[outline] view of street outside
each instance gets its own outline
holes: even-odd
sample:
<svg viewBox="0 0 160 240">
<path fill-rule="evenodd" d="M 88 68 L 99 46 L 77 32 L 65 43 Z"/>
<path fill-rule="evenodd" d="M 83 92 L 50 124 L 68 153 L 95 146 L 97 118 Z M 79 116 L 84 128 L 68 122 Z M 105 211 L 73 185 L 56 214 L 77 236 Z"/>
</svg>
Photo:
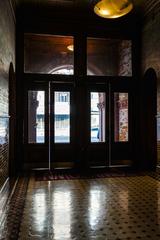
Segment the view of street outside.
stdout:
<svg viewBox="0 0 160 240">
<path fill-rule="evenodd" d="M 91 114 L 90 112 L 91 116 L 91 133 L 90 138 L 91 136 L 91 142 L 100 142 L 99 136 L 100 122 L 100 111 L 98 107 L 99 101 L 99 93 L 97 92 L 91 92 L 90 96 L 91 98 Z"/>
<path fill-rule="evenodd" d="M 69 143 L 70 141 L 70 92 L 65 92 L 59 91 L 54 93 L 55 104 L 54 105 L 54 142 L 57 143 Z"/>
<path fill-rule="evenodd" d="M 69 143 L 70 141 L 70 92 L 68 92 L 56 91 L 54 97 L 55 101 L 54 108 L 54 120 L 53 118 L 54 124 L 54 142 L 57 143 Z M 99 137 L 100 117 L 100 113 L 98 108 L 99 100 L 99 93 L 97 92 L 92 92 L 91 95 L 91 136 L 91 142 L 100 142 Z M 36 111 L 36 142 L 39 143 L 44 143 L 45 136 L 44 121 L 44 112 L 45 114 L 44 108 L 45 110 L 44 103 L 44 91 L 38 91 L 37 93 L 37 97 L 38 105 Z"/>
<path fill-rule="evenodd" d="M 44 143 L 45 141 L 45 124 L 44 120 L 45 112 L 45 101 L 44 97 L 45 97 L 44 91 L 38 91 L 37 94 L 38 108 L 37 106 L 36 113 L 36 142 L 39 143 Z"/>
<path fill-rule="evenodd" d="M 54 126 L 54 142 L 57 143 L 69 143 L 70 141 L 70 92 L 64 92 L 58 91 L 60 92 L 55 92 L 54 117 L 53 116 Z M 38 91 L 37 95 L 37 99 L 38 105 L 36 111 L 36 142 L 39 143 L 44 143 L 45 139 L 44 116 L 45 111 L 44 110 L 44 91 Z"/>
</svg>

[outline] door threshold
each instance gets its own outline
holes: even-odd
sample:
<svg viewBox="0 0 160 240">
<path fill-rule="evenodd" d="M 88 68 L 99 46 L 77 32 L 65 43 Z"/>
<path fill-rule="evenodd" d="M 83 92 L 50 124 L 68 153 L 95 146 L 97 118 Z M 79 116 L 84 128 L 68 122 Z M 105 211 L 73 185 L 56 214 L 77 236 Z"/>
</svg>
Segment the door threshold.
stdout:
<svg viewBox="0 0 160 240">
<path fill-rule="evenodd" d="M 128 167 L 129 168 L 133 166 L 129 165 L 109 165 L 109 168 L 113 168 L 116 167 L 114 168 L 121 167 Z"/>
<path fill-rule="evenodd" d="M 72 167 L 55 167 L 50 169 L 55 170 L 64 170 L 67 169 L 65 170 L 71 169 L 75 169 Z"/>
<path fill-rule="evenodd" d="M 104 168 L 109 168 L 109 166 L 90 166 L 91 169 Z"/>
<path fill-rule="evenodd" d="M 43 170 L 41 171 L 46 170 L 51 170 L 48 168 L 32 168 L 32 170 L 36 171 L 40 171 Z"/>
</svg>

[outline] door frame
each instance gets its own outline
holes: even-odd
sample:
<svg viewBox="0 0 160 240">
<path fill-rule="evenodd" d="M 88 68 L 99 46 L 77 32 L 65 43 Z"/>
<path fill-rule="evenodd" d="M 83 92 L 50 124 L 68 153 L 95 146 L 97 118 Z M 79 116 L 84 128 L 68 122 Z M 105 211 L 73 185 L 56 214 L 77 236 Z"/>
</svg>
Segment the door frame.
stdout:
<svg viewBox="0 0 160 240">
<path fill-rule="evenodd" d="M 77 76 L 76 82 L 74 77 L 66 76 L 57 76 L 55 75 L 53 80 L 53 76 L 31 74 L 30 77 L 27 73 L 24 89 L 25 94 L 24 115 L 24 149 L 25 163 L 30 165 L 32 167 L 37 167 L 38 162 L 39 161 L 33 159 L 30 163 L 27 160 L 27 156 L 26 152 L 28 151 L 34 155 L 42 157 L 40 153 L 43 147 L 45 152 L 48 147 L 48 153 L 45 153 L 46 158 L 50 161 L 54 151 L 50 149 L 51 137 L 53 130 L 53 125 L 50 130 L 51 116 L 50 114 L 53 110 L 49 100 L 51 90 L 55 89 L 63 90 L 68 89 L 72 91 L 72 101 L 73 115 L 72 119 L 73 129 L 71 134 L 72 142 L 72 149 L 71 149 L 73 157 L 66 167 L 91 167 L 95 165 L 90 162 L 84 164 L 83 158 L 89 156 L 90 150 L 86 151 L 84 146 L 92 145 L 99 150 L 105 143 L 92 144 L 89 142 L 90 138 L 90 105 L 89 92 L 98 90 L 106 92 L 107 104 L 106 109 L 108 108 L 110 113 L 108 117 L 106 116 L 107 123 L 106 132 L 106 136 L 110 136 L 105 145 L 109 144 L 105 153 L 108 152 L 105 166 L 109 167 L 113 165 L 111 161 L 113 157 L 113 153 L 117 153 L 119 150 L 122 154 L 128 150 L 128 155 L 131 160 L 132 156 L 133 132 L 133 120 L 132 122 L 133 114 L 133 88 L 131 78 L 123 77 L 90 77 L 78 78 Z M 46 110 L 45 144 L 28 144 L 27 133 L 28 126 L 27 113 L 28 110 L 27 105 L 27 94 L 28 90 L 45 90 L 46 98 L 45 106 Z M 114 125 L 113 127 L 114 112 L 113 95 L 114 91 L 119 92 L 129 92 L 129 141 L 127 144 L 123 143 L 114 143 Z M 38 167 L 57 167 L 56 164 L 47 165 L 43 161 Z M 86 119 L 86 124 L 84 124 L 84 119 Z M 80 119 L 80 125 L 78 121 L 78 119 Z M 79 136 L 84 132 L 83 136 Z M 123 160 L 123 156 L 121 156 L 121 160 Z M 114 164 L 118 166 L 122 164 Z M 83 106 L 86 106 L 84 111 Z M 82 116 L 78 117 L 80 113 Z M 87 100 L 88 104 L 85 104 Z M 85 154 L 82 152 L 85 151 Z M 65 81 L 61 81 L 61 79 Z M 107 109 L 106 114 L 107 116 Z"/>
</svg>

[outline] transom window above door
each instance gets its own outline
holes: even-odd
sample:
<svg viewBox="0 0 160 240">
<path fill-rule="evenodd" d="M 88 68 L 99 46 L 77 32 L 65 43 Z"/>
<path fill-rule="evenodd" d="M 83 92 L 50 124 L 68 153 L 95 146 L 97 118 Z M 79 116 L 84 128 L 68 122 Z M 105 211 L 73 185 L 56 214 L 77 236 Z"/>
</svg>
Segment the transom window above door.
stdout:
<svg viewBox="0 0 160 240">
<path fill-rule="evenodd" d="M 87 75 L 106 76 L 124 76 L 131 77 L 132 75 L 132 44 L 130 40 L 115 39 L 95 38 L 87 38 Z"/>
<path fill-rule="evenodd" d="M 66 36 L 46 35 L 34 34 L 26 33 L 24 36 L 24 72 L 29 73 L 39 73 L 52 74 L 73 75 L 74 73 L 74 38 L 71 36 Z"/>
<path fill-rule="evenodd" d="M 132 77 L 132 40 L 120 39 L 94 38 L 89 37 L 86 39 L 87 45 L 86 52 L 81 41 L 77 40 L 76 45 L 74 42 L 74 36 L 64 36 L 54 35 L 40 34 L 24 33 L 24 72 L 27 73 L 51 74 L 68 75 L 74 75 L 74 65 L 78 70 L 79 66 L 76 60 L 74 64 L 74 49 L 76 54 L 77 58 L 79 58 L 79 63 L 86 68 L 88 76 L 113 76 L 117 77 L 119 76 Z M 81 57 L 83 53 L 87 61 L 81 60 Z M 78 46 L 79 52 L 76 52 L 77 48 L 75 49 L 74 48 L 74 45 Z M 78 54 L 81 50 L 82 54 Z"/>
</svg>

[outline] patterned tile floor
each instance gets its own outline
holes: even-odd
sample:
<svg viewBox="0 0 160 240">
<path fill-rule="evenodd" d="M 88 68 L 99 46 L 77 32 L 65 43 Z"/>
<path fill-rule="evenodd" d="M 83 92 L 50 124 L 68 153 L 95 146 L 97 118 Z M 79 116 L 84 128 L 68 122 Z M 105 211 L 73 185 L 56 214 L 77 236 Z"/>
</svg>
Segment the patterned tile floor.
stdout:
<svg viewBox="0 0 160 240">
<path fill-rule="evenodd" d="M 19 240 L 39 240 L 43 239 L 50 240 L 104 240 L 133 239 L 131 240 L 139 239 L 148 240 L 146 239 L 160 240 L 160 182 L 153 178 L 146 175 L 147 176 L 122 177 L 91 179 L 47 181 L 35 181 L 33 176 L 30 178 L 23 215 L 20 228 Z"/>
<path fill-rule="evenodd" d="M 28 178 L 24 177 L 19 177 L 17 180 L 15 185 L 10 182 L 8 183 L 6 187 L 6 191 L 4 192 L 4 196 L 8 195 L 7 203 L 6 201 L 4 201 L 5 205 L 4 204 L 2 205 L 3 209 L 1 209 L 0 222 L 0 239 L 7 240 L 14 239 L 12 240 L 17 240 L 19 235 L 19 231 L 22 217 L 25 203 L 26 196 L 28 183 Z M 11 187 L 12 184 L 12 189 Z"/>
<path fill-rule="evenodd" d="M 90 240 L 95 239 L 99 240 L 138 239 L 151 239 L 156 240 L 160 239 L 160 189 L 159 174 L 150 173 L 150 177 L 147 172 L 144 176 L 121 177 L 90 179 L 68 180 L 48 181 L 35 181 L 35 177 L 31 177 L 28 186 L 28 178 L 20 178 L 17 184 L 14 192 L 12 198 L 8 200 L 8 203 L 4 213 L 3 224 L 0 225 L 0 239 L 7 240 L 11 239 L 30 240 L 48 239 L 59 240 Z"/>
</svg>

